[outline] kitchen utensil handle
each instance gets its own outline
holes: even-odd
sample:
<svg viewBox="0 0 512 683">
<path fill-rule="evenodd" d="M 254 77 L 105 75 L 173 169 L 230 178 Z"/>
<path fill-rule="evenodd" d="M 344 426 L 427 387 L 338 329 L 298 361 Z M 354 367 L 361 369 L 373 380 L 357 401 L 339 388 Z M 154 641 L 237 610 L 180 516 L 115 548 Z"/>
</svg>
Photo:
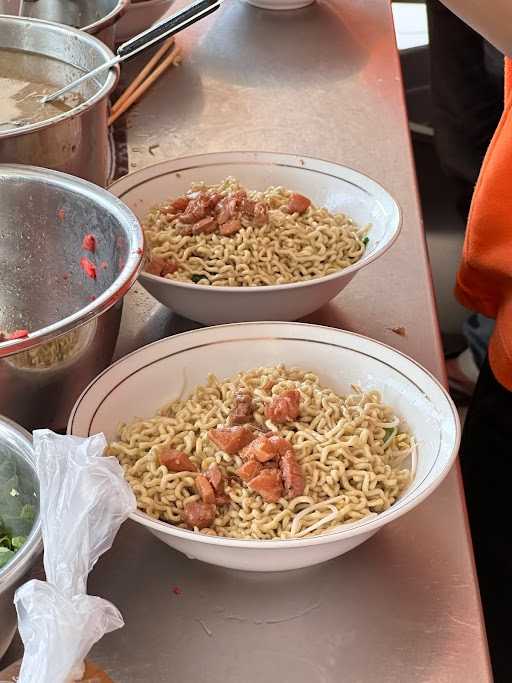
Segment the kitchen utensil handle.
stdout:
<svg viewBox="0 0 512 683">
<path fill-rule="evenodd" d="M 220 4 L 219 0 L 199 0 L 178 12 L 169 18 L 159 23 L 130 40 L 121 45 L 116 52 L 123 61 L 129 57 L 150 46 L 154 45 L 171 36 L 194 23 L 219 8 Z"/>
<path fill-rule="evenodd" d="M 221 7 L 223 0 L 199 0 L 174 15 L 123 44 L 118 49 L 115 57 L 89 72 L 57 91 L 42 98 L 43 104 L 53 101 L 67 92 L 74 89 L 82 83 L 152 46 L 177 33 Z"/>
</svg>

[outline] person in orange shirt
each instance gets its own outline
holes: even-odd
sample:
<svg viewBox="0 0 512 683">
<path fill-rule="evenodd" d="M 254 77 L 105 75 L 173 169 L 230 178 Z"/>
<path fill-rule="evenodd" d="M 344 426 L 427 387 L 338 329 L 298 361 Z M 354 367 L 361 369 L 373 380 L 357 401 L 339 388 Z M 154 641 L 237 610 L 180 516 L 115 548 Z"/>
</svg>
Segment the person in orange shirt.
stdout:
<svg viewBox="0 0 512 683">
<path fill-rule="evenodd" d="M 512 526 L 510 522 L 509 484 L 512 480 L 512 0 L 443 0 L 445 5 L 498 48 L 505 55 L 505 84 L 504 111 L 485 158 L 472 200 L 461 266 L 457 278 L 456 295 L 465 306 L 496 321 L 489 345 L 488 356 L 482 368 L 465 424 L 460 453 L 460 458 L 492 662 L 496 682 L 512 681 L 512 660 L 509 653 L 508 637 L 512 610 Z"/>
<path fill-rule="evenodd" d="M 473 192 L 485 154 L 502 114 L 504 81 L 503 54 L 452 12 L 439 0 L 426 0 L 428 23 L 430 63 L 430 84 L 435 146 L 442 169 L 451 182 L 455 207 L 466 225 Z M 490 337 L 494 328 L 494 320 L 473 312 L 461 328 L 469 348 L 455 353 L 456 348 L 450 342 L 444 351 L 448 353 L 446 363 L 449 387 L 453 395 L 464 401 L 471 397 L 474 391 L 479 372 L 486 358 Z"/>
</svg>

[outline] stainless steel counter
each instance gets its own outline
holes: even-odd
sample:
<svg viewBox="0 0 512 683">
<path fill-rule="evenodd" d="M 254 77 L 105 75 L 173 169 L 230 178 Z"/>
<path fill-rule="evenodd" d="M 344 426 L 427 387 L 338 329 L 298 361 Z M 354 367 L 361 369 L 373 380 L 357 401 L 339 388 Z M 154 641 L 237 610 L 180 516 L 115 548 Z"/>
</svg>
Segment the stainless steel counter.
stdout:
<svg viewBox="0 0 512 683">
<path fill-rule="evenodd" d="M 92 653 L 118 683 L 189 681 L 196 683 L 292 683 L 484 683 L 491 678 L 458 469 L 426 503 L 351 553 L 322 566 L 285 574 L 251 575 L 221 569 L 191 561 L 168 548 L 133 523 L 125 524 L 111 552 L 102 560 L 90 579 L 90 592 L 113 600 L 126 618 L 125 628 L 104 638 Z M 320 2 L 306 9 L 287 13 L 267 12 L 230 0 L 212 18 L 189 30 L 181 39 L 186 55 L 182 66 L 167 73 L 129 116 L 128 142 L 132 169 L 168 157 L 208 151 L 251 149 L 299 153 L 342 162 L 370 174 L 385 185 L 404 207 L 404 226 L 400 240 L 387 256 L 361 273 L 336 300 L 311 319 L 367 334 L 408 353 L 443 380 L 443 361 L 416 186 L 389 0 L 344 0 Z M 158 337 L 191 328 L 189 322 L 174 317 L 137 287 L 128 297 L 118 356 Z"/>
</svg>

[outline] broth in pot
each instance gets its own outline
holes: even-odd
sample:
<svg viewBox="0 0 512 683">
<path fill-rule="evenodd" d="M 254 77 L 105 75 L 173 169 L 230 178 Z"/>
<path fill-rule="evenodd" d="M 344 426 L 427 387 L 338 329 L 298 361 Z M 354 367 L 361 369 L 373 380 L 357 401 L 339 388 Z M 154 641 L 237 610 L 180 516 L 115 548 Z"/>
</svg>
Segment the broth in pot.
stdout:
<svg viewBox="0 0 512 683">
<path fill-rule="evenodd" d="M 49 120 L 69 111 L 81 104 L 84 100 L 80 94 L 72 92 L 53 102 L 43 103 L 42 99 L 46 95 L 50 94 L 62 86 L 47 75 L 53 74 L 65 67 L 66 72 L 74 71 L 76 78 L 80 76 L 81 72 L 55 59 L 38 54 L 5 48 L 0 48 L 0 91 L 3 95 L 0 99 L 0 133 Z"/>
<path fill-rule="evenodd" d="M 80 85 L 71 96 L 56 103 L 43 105 L 41 100 L 51 87 L 52 93 L 112 59 L 113 54 L 105 45 L 89 34 L 63 25 L 25 17 L 0 15 L 0 84 L 4 91 L 0 93 L 0 164 L 22 164 L 52 169 L 83 178 L 101 186 L 106 185 L 113 168 L 113 158 L 110 149 L 107 121 L 108 117 L 109 97 L 117 84 L 119 69 L 111 69 Z"/>
</svg>

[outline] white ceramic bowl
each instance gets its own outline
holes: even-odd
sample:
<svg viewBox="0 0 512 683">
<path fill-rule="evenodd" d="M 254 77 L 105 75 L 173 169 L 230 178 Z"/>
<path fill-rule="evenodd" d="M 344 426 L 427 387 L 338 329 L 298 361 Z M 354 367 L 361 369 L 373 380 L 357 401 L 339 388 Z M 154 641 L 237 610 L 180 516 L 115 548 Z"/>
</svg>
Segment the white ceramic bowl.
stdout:
<svg viewBox="0 0 512 683">
<path fill-rule="evenodd" d="M 249 4 L 262 9 L 273 10 L 288 10 L 299 9 L 308 6 L 316 0 L 243 0 Z"/>
<path fill-rule="evenodd" d="M 312 313 L 337 295 L 352 279 L 356 273 L 386 252 L 398 236 L 401 224 L 401 212 L 395 200 L 377 183 L 361 173 L 337 164 L 299 156 L 258 152 L 232 152 L 201 155 L 159 163 L 142 169 L 124 177 L 112 185 L 110 189 L 129 206 L 142 222 L 151 208 L 169 198 L 184 193 L 193 181 L 219 182 L 226 176 L 234 176 L 250 189 L 264 190 L 271 185 L 282 185 L 308 196 L 315 204 L 350 215 L 361 227 L 371 223 L 370 241 L 363 257 L 359 262 L 341 271 L 318 279 L 284 285 L 249 287 L 214 287 L 180 282 L 141 272 L 140 282 L 157 300 L 183 316 L 207 324 L 267 320 L 296 320 Z"/>
<path fill-rule="evenodd" d="M 85 436 L 104 431 L 108 439 L 115 438 L 118 423 L 138 417 L 150 417 L 168 401 L 189 393 L 198 384 L 205 382 L 208 372 L 214 371 L 219 377 L 227 377 L 239 371 L 282 362 L 314 371 L 325 384 L 340 392 L 347 392 L 353 383 L 381 389 L 385 399 L 408 424 L 418 442 L 417 464 L 414 479 L 401 498 L 388 510 L 375 517 L 355 523 L 325 535 L 299 540 L 267 541 L 226 539 L 194 533 L 151 518 L 141 512 L 134 513 L 131 518 L 146 527 L 161 540 L 192 558 L 230 568 L 257 571 L 282 571 L 317 564 L 343 554 L 368 539 L 379 529 L 412 509 L 434 491 L 449 471 L 457 452 L 460 430 L 457 412 L 446 391 L 430 374 L 411 359 L 384 345 L 361 336 L 325 327 L 294 323 L 264 322 L 222 326 L 197 330 L 158 341 L 127 356 L 102 373 L 85 391 L 74 407 L 68 425 L 68 433 Z"/>
<path fill-rule="evenodd" d="M 142 0 L 136 3 L 132 0 L 126 12 L 116 26 L 116 42 L 124 42 L 145 30 L 163 18 L 163 17 L 173 4 L 174 0 Z"/>
</svg>

